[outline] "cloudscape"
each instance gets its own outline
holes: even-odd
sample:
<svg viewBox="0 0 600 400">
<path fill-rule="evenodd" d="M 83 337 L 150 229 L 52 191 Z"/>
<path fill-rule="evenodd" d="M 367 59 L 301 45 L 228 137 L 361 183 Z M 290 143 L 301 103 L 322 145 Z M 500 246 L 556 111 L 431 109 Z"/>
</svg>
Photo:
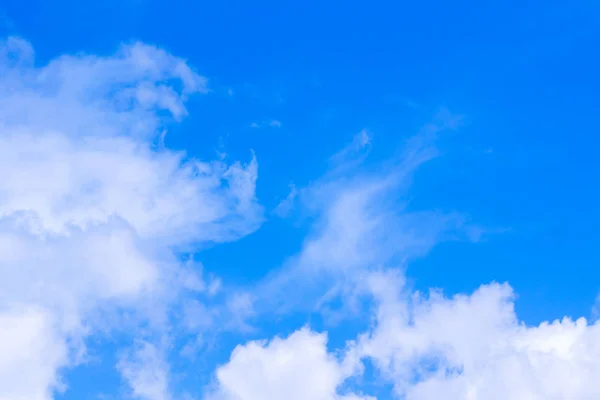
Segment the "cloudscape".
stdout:
<svg viewBox="0 0 600 400">
<path fill-rule="evenodd" d="M 600 355 L 598 222 L 597 100 L 599 59 L 594 52 L 600 35 L 598 6 L 582 0 L 569 5 L 532 1 L 505 5 L 429 2 L 423 4 L 369 3 L 287 5 L 278 3 L 204 4 L 184 1 L 54 2 L 8 0 L 0 6 L 0 400 L 507 400 L 599 400 Z"/>
</svg>

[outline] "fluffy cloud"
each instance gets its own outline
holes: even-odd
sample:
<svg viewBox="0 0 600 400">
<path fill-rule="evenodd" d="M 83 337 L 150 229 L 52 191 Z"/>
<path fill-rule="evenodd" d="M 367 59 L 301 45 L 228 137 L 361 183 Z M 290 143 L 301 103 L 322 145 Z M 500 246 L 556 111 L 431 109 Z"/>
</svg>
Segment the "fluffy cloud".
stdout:
<svg viewBox="0 0 600 400">
<path fill-rule="evenodd" d="M 193 71 L 184 60 L 173 56 L 158 48 L 140 43 L 122 46 L 116 54 L 108 57 L 100 57 L 92 55 L 65 55 L 58 57 L 42 67 L 37 67 L 31 45 L 22 39 L 11 37 L 2 43 L 0 54 L 0 87 L 2 94 L 0 101 L 0 116 L 4 125 L 16 128 L 56 131 L 77 136 L 86 135 L 120 135 L 127 134 L 145 137 L 152 136 L 161 125 L 165 115 L 178 120 L 187 114 L 184 103 L 188 95 L 207 92 L 207 80 Z"/>
<path fill-rule="evenodd" d="M 217 388 L 206 399 L 213 400 L 330 399 L 375 398 L 353 393 L 342 395 L 336 391 L 349 377 L 359 374 L 362 368 L 360 360 L 370 360 L 378 374 L 379 384 L 392 383 L 394 387 L 393 398 L 415 400 L 447 399 L 451 400 L 526 399 L 588 400 L 599 398 L 600 390 L 595 378 L 600 372 L 600 324 L 589 324 L 583 317 L 575 321 L 569 318 L 527 327 L 514 312 L 514 295 L 510 285 L 495 283 L 481 286 L 474 293 L 447 298 L 437 291 L 424 295 L 407 291 L 402 274 L 396 270 L 382 270 L 366 275 L 365 283 L 375 299 L 375 325 L 344 350 L 343 357 L 326 349 L 326 334 L 318 334 L 304 328 L 284 339 L 276 338 L 269 342 L 251 342 L 235 349 L 229 362 L 216 371 Z M 357 386 L 344 385 L 347 391 L 358 392 Z"/>
<path fill-rule="evenodd" d="M 229 241 L 253 231 L 261 222 L 261 210 L 254 197 L 257 170 L 255 158 L 248 163 L 190 160 L 183 153 L 155 147 L 154 141 L 168 124 L 186 116 L 185 101 L 190 94 L 208 92 L 206 79 L 192 70 L 185 61 L 154 47 L 138 43 L 122 46 L 115 55 L 102 57 L 90 55 L 61 56 L 42 66 L 36 64 L 32 47 L 20 38 L 10 38 L 0 44 L 0 227 L 0 400 L 49 400 L 55 391 L 66 388 L 60 377 L 61 369 L 85 360 L 85 339 L 99 329 L 110 330 L 123 311 L 131 312 L 128 322 L 142 319 L 161 324 L 168 316 L 168 306 L 180 290 L 210 287 L 182 264 L 174 250 L 191 243 Z M 124 375 L 134 384 L 147 375 L 123 367 Z M 151 399 L 159 398 L 144 390 L 135 390 L 137 397 Z"/>
<path fill-rule="evenodd" d="M 361 337 L 358 350 L 361 355 L 372 359 L 384 378 L 394 383 L 397 395 L 408 400 L 425 400 L 443 398 L 452 400 L 505 399 L 563 399 L 586 400 L 600 397 L 600 388 L 594 381 L 600 370 L 600 324 L 589 325 L 583 317 L 575 321 L 569 318 L 543 323 L 538 326 L 527 326 L 519 320 L 514 310 L 514 293 L 508 284 L 483 285 L 472 294 L 447 298 L 434 290 L 429 296 L 407 293 L 402 289 L 400 276 L 389 272 L 371 276 L 370 285 L 378 301 L 376 326 L 373 331 Z"/>
<path fill-rule="evenodd" d="M 327 351 L 326 344 L 327 340 L 326 335 L 316 333 L 304 328 L 283 339 L 278 337 L 269 342 L 251 342 L 243 346 L 238 346 L 233 352 L 229 362 L 217 370 L 217 387 L 213 393 L 206 398 L 210 400 L 273 400 L 278 399 L 301 400 L 309 399 L 320 400 L 356 400 L 368 398 L 353 394 L 339 394 L 337 389 L 347 378 L 357 372 L 357 363 L 351 356 L 341 360 Z"/>
<path fill-rule="evenodd" d="M 37 230 L 63 234 L 69 229 L 84 229 L 117 218 L 130 226 L 143 238 L 158 238 L 180 245 L 193 240 L 222 241 L 231 239 L 253 230 L 259 221 L 260 211 L 253 200 L 257 166 L 255 159 L 246 165 L 238 163 L 227 165 L 220 162 L 183 161 L 184 154 L 164 150 L 155 151 L 146 143 L 137 141 L 129 137 L 72 137 L 56 132 L 6 130 L 0 141 L 0 170 L 8 172 L 0 184 L 0 193 L 4 193 L 0 207 L 0 215 L 6 217 L 19 213 L 29 213 L 28 218 Z"/>
<path fill-rule="evenodd" d="M 163 357 L 163 352 L 150 342 L 142 342 L 137 344 L 136 348 L 128 353 L 123 355 L 117 366 L 124 378 L 128 381 L 133 397 L 151 400 L 167 400 L 171 399 L 169 387 L 169 368 Z"/>
<path fill-rule="evenodd" d="M 33 306 L 14 306 L 9 309 L 4 308 L 0 314 L 0 399 L 7 400 L 50 399 L 52 395 L 51 388 L 62 388 L 62 383 L 56 372 L 58 366 L 66 365 L 69 360 L 69 351 L 67 342 L 55 325 L 56 321 L 51 313 Z"/>
</svg>

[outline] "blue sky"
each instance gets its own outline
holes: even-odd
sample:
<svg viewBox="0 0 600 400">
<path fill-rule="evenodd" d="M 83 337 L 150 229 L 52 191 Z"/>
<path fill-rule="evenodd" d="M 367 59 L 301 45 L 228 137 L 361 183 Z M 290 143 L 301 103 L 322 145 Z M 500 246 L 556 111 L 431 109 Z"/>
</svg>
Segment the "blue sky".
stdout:
<svg viewBox="0 0 600 400">
<path fill-rule="evenodd" d="M 591 381 L 600 364 L 586 356 L 600 350 L 594 307 L 600 288 L 598 234 L 600 196 L 597 121 L 599 11 L 591 1 L 511 1 L 498 4 L 428 1 L 419 3 L 367 2 L 326 3 L 145 1 L 56 2 L 5 0 L 0 6 L 0 166 L 0 192 L 0 342 L 0 400 L 101 399 L 183 400 L 362 399 L 434 399 L 442 393 L 452 399 L 586 399 L 600 396 Z"/>
</svg>

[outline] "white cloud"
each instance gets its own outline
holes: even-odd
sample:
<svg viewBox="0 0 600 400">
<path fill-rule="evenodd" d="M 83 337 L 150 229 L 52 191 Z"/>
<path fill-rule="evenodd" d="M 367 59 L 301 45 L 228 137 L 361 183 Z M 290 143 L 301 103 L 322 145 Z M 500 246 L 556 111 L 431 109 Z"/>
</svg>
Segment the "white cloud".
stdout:
<svg viewBox="0 0 600 400">
<path fill-rule="evenodd" d="M 407 210 L 407 194 L 412 176 L 417 168 L 437 155 L 433 141 L 424 135 L 419 134 L 411 138 L 398 159 L 379 165 L 374 172 L 364 168 L 363 159 L 370 146 L 370 138 L 364 130 L 353 138 L 351 143 L 331 158 L 332 163 L 330 172 L 311 186 L 302 190 L 300 196 L 304 206 L 318 217 L 315 230 L 305 243 L 299 258 L 299 264 L 310 269 L 341 271 L 355 270 L 383 265 L 395 255 L 408 258 L 425 253 L 439 240 L 439 234 L 455 222 L 455 215 L 447 216 L 435 213 Z"/>
<path fill-rule="evenodd" d="M 187 96 L 196 92 L 207 92 L 207 82 L 205 78 L 197 74 L 181 59 L 173 56 L 158 48 L 140 43 L 122 46 L 118 53 L 110 57 L 100 57 L 89 55 L 61 56 L 42 67 L 35 67 L 33 50 L 27 42 L 17 38 L 9 38 L 2 46 L 0 53 L 0 89 L 3 94 L 0 100 L 0 119 L 5 127 L 48 132 L 56 131 L 77 136 L 106 135 L 122 135 L 126 134 L 142 136 L 154 135 L 161 122 L 161 117 L 157 110 L 165 111 L 178 120 L 187 113 L 184 103 Z"/>
<path fill-rule="evenodd" d="M 341 360 L 328 352 L 326 347 L 327 337 L 304 328 L 285 338 L 276 338 L 269 342 L 251 342 L 234 350 L 228 363 L 220 367 L 216 373 L 216 388 L 206 399 L 213 400 L 278 400 L 282 399 L 295 400 L 351 400 L 368 399 L 356 394 L 340 394 L 337 389 L 347 378 L 358 372 L 355 360 L 351 356 Z"/>
<path fill-rule="evenodd" d="M 269 343 L 251 342 L 234 350 L 228 363 L 218 369 L 216 386 L 207 400 L 306 399 L 368 398 L 357 394 L 342 395 L 336 391 L 349 377 L 361 375 L 361 359 L 370 359 L 377 372 L 379 386 L 388 382 L 394 385 L 393 398 L 412 400 L 446 399 L 451 400 L 512 400 L 529 399 L 586 400 L 599 398 L 600 392 L 596 378 L 600 372 L 600 323 L 589 324 L 583 317 L 575 321 L 569 318 L 528 326 L 518 318 L 514 310 L 514 294 L 508 283 L 483 285 L 471 294 L 448 298 L 434 290 L 426 296 L 411 291 L 405 286 L 403 274 L 397 270 L 390 269 L 370 272 L 365 277 L 365 286 L 373 295 L 375 302 L 375 325 L 340 353 L 326 350 L 326 336 L 303 328 L 284 339 L 276 338 Z M 356 393 L 360 387 L 360 378 L 343 387 Z"/>
<path fill-rule="evenodd" d="M 259 219 L 260 209 L 253 203 L 257 164 L 254 160 L 247 165 L 235 164 L 228 166 L 218 162 L 183 161 L 183 154 L 166 151 L 156 152 L 144 144 L 125 137 L 93 138 L 83 137 L 73 138 L 57 133 L 43 133 L 35 130 L 15 133 L 9 130 L 0 139 L 0 170 L 10 171 L 0 183 L 0 191 L 5 194 L 0 205 L 0 216 L 8 216 L 20 211 L 34 211 L 37 229 L 64 234 L 68 228 L 85 228 L 94 224 L 105 223 L 111 218 L 119 217 L 143 237 L 160 237 L 179 243 L 191 240 L 226 240 L 244 233 L 245 228 L 236 221 L 241 216 Z M 231 224 L 222 224 L 223 219 Z"/>
<path fill-rule="evenodd" d="M 292 210 L 298 195 L 298 191 L 295 185 L 291 184 L 290 187 L 290 191 L 288 195 L 277 205 L 273 211 L 274 214 L 282 218 L 286 217 Z"/>
<path fill-rule="evenodd" d="M 417 295 L 411 299 L 401 286 L 403 280 L 387 274 L 372 277 L 371 286 L 378 301 L 377 325 L 372 332 L 363 336 L 360 341 L 359 352 L 362 356 L 371 358 L 386 378 L 394 383 L 397 395 L 408 400 L 425 400 L 443 398 L 450 400 L 538 399 L 581 400 L 599 398 L 600 391 L 595 378 L 600 372 L 600 324 L 589 325 L 584 318 L 574 321 L 568 318 L 527 327 L 514 312 L 514 295 L 510 286 L 497 284 L 483 285 L 472 294 L 446 298 L 434 291 L 427 297 Z"/>
<path fill-rule="evenodd" d="M 168 400 L 171 398 L 169 388 L 169 368 L 160 349 L 148 342 L 142 342 L 137 344 L 135 349 L 121 357 L 117 367 L 131 388 L 131 397 L 142 400 Z"/>
<path fill-rule="evenodd" d="M 103 57 L 88 55 L 61 56 L 42 66 L 35 65 L 33 47 L 19 38 L 10 38 L 0 44 L 0 220 L 0 374 L 0 400 L 50 400 L 61 387 L 61 370 L 79 363 L 85 353 L 84 339 L 99 329 L 125 328 L 116 322 L 124 309 L 136 316 L 127 323 L 143 318 L 157 324 L 165 321 L 167 309 L 179 290 L 217 290 L 214 282 L 205 283 L 184 267 L 173 250 L 192 243 L 219 242 L 236 239 L 256 229 L 263 217 L 254 195 L 258 165 L 253 157 L 250 163 L 190 160 L 185 154 L 152 145 L 167 124 L 186 115 L 185 100 L 190 94 L 208 92 L 206 79 L 196 73 L 184 61 L 157 48 L 138 43 L 123 46 L 115 55 Z"/>
<path fill-rule="evenodd" d="M 51 389 L 62 389 L 63 386 L 56 367 L 68 365 L 70 354 L 67 341 L 63 336 L 52 313 L 42 309 L 31 306 L 22 306 L 0 311 L 0 400 L 39 400 L 51 398 Z"/>
<path fill-rule="evenodd" d="M 347 163 L 354 160 L 357 156 L 369 150 L 372 140 L 367 130 L 363 129 L 353 137 L 353 140 L 346 146 L 341 150 L 332 156 L 331 155 L 330 161 L 335 164 Z"/>
<path fill-rule="evenodd" d="M 217 388 L 208 400 L 241 400 L 290 398 L 339 399 L 335 391 L 345 380 L 361 372 L 360 359 L 370 359 L 378 372 L 379 385 L 389 382 L 394 385 L 394 398 L 410 400 L 428 400 L 444 398 L 450 400 L 510 400 L 531 399 L 584 400 L 600 398 L 600 389 L 596 382 L 600 369 L 600 323 L 589 324 L 583 317 L 575 321 L 569 318 L 528 326 L 517 317 L 514 308 L 514 294 L 508 283 L 483 285 L 471 294 L 448 298 L 434 290 L 426 296 L 409 290 L 401 271 L 390 269 L 370 272 L 365 275 L 364 285 L 373 295 L 375 302 L 375 325 L 346 348 L 341 359 L 326 349 L 325 336 L 305 329 L 296 332 L 286 339 L 275 339 L 269 343 L 255 341 L 235 349 L 229 362 L 217 370 Z M 357 379 L 354 384 L 346 387 L 356 391 Z M 320 376 L 318 383 L 313 381 L 313 374 Z"/>
<path fill-rule="evenodd" d="M 373 171 L 366 168 L 363 162 L 371 141 L 365 130 L 354 136 L 350 144 L 330 158 L 330 170 L 325 176 L 300 189 L 293 188 L 290 197 L 282 202 L 275 211 L 285 214 L 293 200 L 303 208 L 303 212 L 314 220 L 313 228 L 303 244 L 300 252 L 286 261 L 281 269 L 269 275 L 257 290 L 259 298 L 265 299 L 264 309 L 270 312 L 274 310 L 288 311 L 294 308 L 306 310 L 317 308 L 326 309 L 332 300 L 344 296 L 348 306 L 360 289 L 363 272 L 386 265 L 403 265 L 405 261 L 423 255 L 444 238 L 445 234 L 464 229 L 464 220 L 459 214 L 445 214 L 434 212 L 409 210 L 407 195 L 413 173 L 420 166 L 437 155 L 433 140 L 436 133 L 444 129 L 444 125 L 429 124 L 422 132 L 411 138 L 398 158 L 378 165 Z"/>
<path fill-rule="evenodd" d="M 61 372 L 86 359 L 85 340 L 99 329 L 134 328 L 141 319 L 158 325 L 165 320 L 168 306 L 183 289 L 215 296 L 221 287 L 218 278 L 206 282 L 193 264 L 185 265 L 173 250 L 200 242 L 230 241 L 255 230 L 263 218 L 255 197 L 257 162 L 253 156 L 249 163 L 190 160 L 183 154 L 152 145 L 167 124 L 186 116 L 185 99 L 191 94 L 208 92 L 207 82 L 182 60 L 152 46 L 136 43 L 122 47 L 115 55 L 102 57 L 90 55 L 62 56 L 41 67 L 35 64 L 33 48 L 22 39 L 11 38 L 0 44 L 0 304 L 0 400 L 51 400 L 55 392 L 68 388 Z M 429 138 L 445 127 L 455 127 L 459 119 L 442 112 L 437 122 L 426 126 L 421 134 L 410 140 L 402 157 L 375 171 L 360 173 L 356 169 L 369 147 L 370 137 L 362 131 L 347 148 L 331 158 L 332 170 L 322 179 L 293 195 L 317 224 L 298 254 L 251 292 L 238 292 L 216 312 L 200 302 L 186 302 L 182 317 L 190 330 L 200 330 L 225 318 L 238 327 L 248 328 L 246 319 L 282 300 L 286 307 L 326 308 L 332 298 L 372 295 L 376 302 L 374 326 L 339 354 L 327 350 L 327 336 L 303 328 L 286 338 L 237 346 L 228 363 L 218 368 L 211 400 L 300 399 L 333 400 L 366 398 L 348 391 L 344 383 L 360 371 L 360 358 L 372 360 L 383 379 L 393 383 L 397 397 L 412 400 L 546 399 L 583 400 L 600 398 L 596 377 L 600 374 L 600 325 L 570 318 L 527 327 L 514 312 L 514 295 L 509 285 L 484 285 L 472 294 L 447 298 L 434 291 L 428 297 L 409 292 L 402 273 L 384 266 L 402 266 L 405 260 L 421 255 L 442 239 L 445 231 L 463 227 L 460 216 L 407 211 L 405 195 L 413 170 L 437 154 Z M 118 366 L 134 397 L 149 400 L 170 400 L 169 367 L 161 347 L 143 340 L 123 357 Z M 128 311 L 127 327 L 118 326 L 123 311 Z"/>
</svg>

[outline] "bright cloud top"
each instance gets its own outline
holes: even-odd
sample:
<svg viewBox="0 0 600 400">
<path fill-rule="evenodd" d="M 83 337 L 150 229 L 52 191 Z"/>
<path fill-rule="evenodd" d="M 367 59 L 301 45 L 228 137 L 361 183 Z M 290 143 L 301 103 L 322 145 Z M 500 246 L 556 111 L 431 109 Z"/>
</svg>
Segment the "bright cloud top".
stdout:
<svg viewBox="0 0 600 400">
<path fill-rule="evenodd" d="M 292 400 L 310 399 L 321 400 L 356 400 L 368 398 L 355 395 L 338 395 L 337 388 L 347 378 L 358 372 L 356 360 L 353 360 L 351 354 L 343 360 L 327 352 L 326 343 L 326 335 L 313 332 L 305 328 L 294 333 L 285 339 L 275 338 L 269 343 L 251 342 L 243 346 L 239 346 L 233 351 L 230 362 L 217 370 L 218 389 L 207 398 L 211 400 L 250 400 L 286 398 Z"/>
<path fill-rule="evenodd" d="M 217 370 L 216 381 L 219 389 L 207 399 L 241 400 L 294 398 L 339 399 L 368 397 L 360 392 L 347 393 L 345 382 L 362 371 L 361 360 L 371 360 L 376 370 L 380 384 L 391 383 L 394 388 L 394 398 L 413 400 L 427 400 L 443 398 L 454 400 L 505 399 L 595 399 L 600 393 L 594 378 L 600 371 L 600 324 L 589 325 L 583 317 L 575 321 L 567 318 L 530 327 L 519 321 L 514 311 L 514 296 L 510 286 L 497 284 L 483 285 L 472 294 L 447 298 L 435 291 L 426 296 L 406 291 L 398 272 L 372 272 L 364 282 L 375 298 L 375 326 L 344 350 L 343 362 L 336 361 L 338 356 L 326 350 L 324 336 L 302 329 L 283 339 L 276 338 L 270 343 L 250 343 L 235 349 L 229 362 Z"/>
<path fill-rule="evenodd" d="M 589 325 L 583 317 L 575 321 L 568 318 L 529 327 L 519 320 L 514 310 L 514 295 L 510 286 L 497 284 L 483 285 L 470 295 L 462 295 L 449 299 L 434 291 L 426 297 L 416 294 L 412 296 L 399 288 L 398 279 L 385 275 L 373 276 L 370 286 L 377 301 L 377 323 L 371 332 L 361 337 L 358 347 L 361 354 L 373 360 L 385 378 L 393 382 L 397 393 L 407 399 L 422 400 L 444 397 L 450 399 L 589 399 L 598 397 L 600 392 L 593 378 L 599 372 L 600 324 Z"/>
</svg>

